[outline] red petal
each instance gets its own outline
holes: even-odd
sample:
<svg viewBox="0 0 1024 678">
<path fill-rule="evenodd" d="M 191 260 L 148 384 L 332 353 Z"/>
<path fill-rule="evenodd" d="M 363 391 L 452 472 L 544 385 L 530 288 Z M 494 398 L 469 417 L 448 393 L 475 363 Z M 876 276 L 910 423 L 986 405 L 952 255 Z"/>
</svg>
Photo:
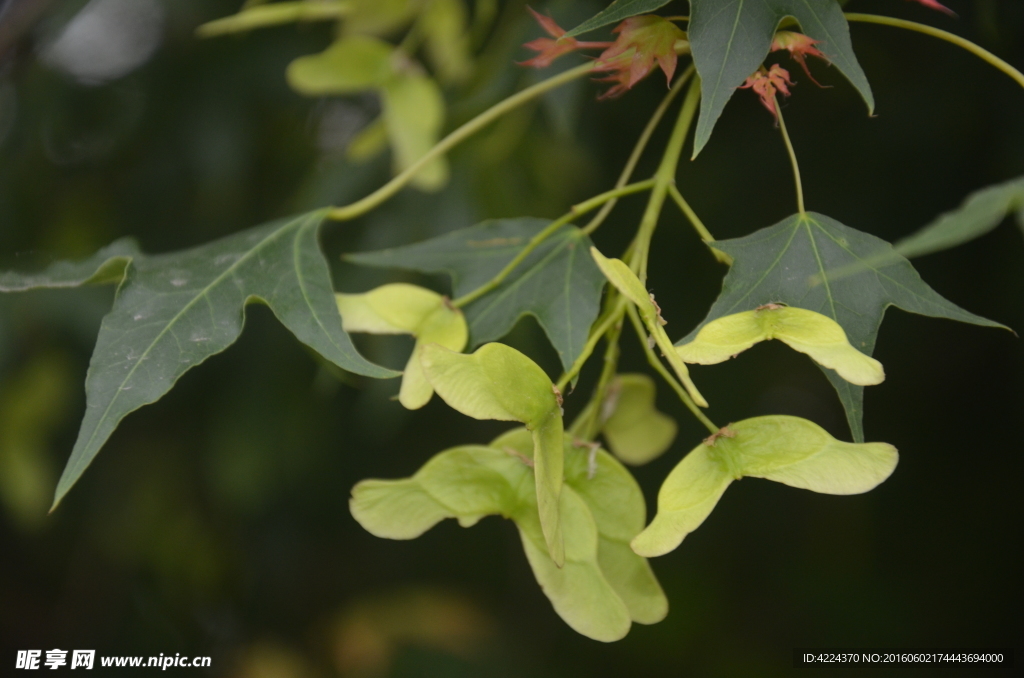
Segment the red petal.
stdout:
<svg viewBox="0 0 1024 678">
<path fill-rule="evenodd" d="M 660 67 L 666 76 L 667 83 L 670 85 L 675 72 L 678 60 L 678 56 L 674 52 L 670 55 L 661 55 L 657 57 L 658 62 Z"/>
<path fill-rule="evenodd" d="M 655 56 L 648 54 L 643 54 L 638 50 L 634 55 L 630 65 L 629 82 L 630 89 L 637 83 L 649 74 L 653 67 Z"/>
<path fill-rule="evenodd" d="M 825 87 L 814 78 L 812 74 L 811 74 L 807 65 L 803 54 L 794 54 L 793 56 L 794 60 L 798 62 L 806 74 L 811 80 L 815 84 L 819 87 Z"/>
<path fill-rule="evenodd" d="M 527 8 L 531 13 L 535 19 L 548 34 L 555 38 L 561 37 L 566 31 L 557 25 L 553 18 L 541 14 L 532 9 L 532 7 L 527 6 Z"/>
<path fill-rule="evenodd" d="M 912 0 L 929 8 L 946 13 L 951 16 L 957 17 L 956 13 L 938 2 L 937 0 Z"/>
<path fill-rule="evenodd" d="M 540 53 L 535 57 L 523 62 L 519 62 L 519 65 L 543 68 L 551 64 L 554 60 L 563 55 L 573 51 L 578 47 L 574 39 L 555 40 L 548 38 L 539 38 L 535 40 L 525 44 L 524 47 Z"/>
</svg>

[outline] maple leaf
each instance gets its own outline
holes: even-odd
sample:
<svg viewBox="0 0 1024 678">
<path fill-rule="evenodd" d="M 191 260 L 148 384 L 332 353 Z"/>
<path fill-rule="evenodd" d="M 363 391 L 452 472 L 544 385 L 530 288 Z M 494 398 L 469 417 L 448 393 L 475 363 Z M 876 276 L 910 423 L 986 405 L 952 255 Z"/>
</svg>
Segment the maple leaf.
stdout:
<svg viewBox="0 0 1024 678">
<path fill-rule="evenodd" d="M 563 55 L 581 49 L 592 49 L 608 47 L 612 43 L 604 42 L 588 42 L 580 41 L 570 37 L 563 37 L 566 31 L 562 28 L 549 16 L 542 15 L 531 8 L 527 7 L 538 23 L 552 37 L 548 38 L 539 38 L 524 44 L 523 46 L 540 54 L 524 62 L 519 62 L 519 65 L 540 68 L 544 68 L 550 65 L 554 60 Z"/>
<path fill-rule="evenodd" d="M 808 212 L 790 216 L 776 224 L 740 238 L 715 242 L 715 246 L 733 258 L 734 263 L 723 281 L 722 291 L 703 322 L 675 345 L 684 345 L 694 340 L 702 327 L 721 317 L 758 308 L 771 303 L 807 309 L 831 318 L 843 328 L 851 345 L 869 357 L 873 353 L 878 332 L 887 307 L 895 306 L 911 313 L 960 321 L 990 327 L 1005 327 L 966 311 L 941 296 L 925 283 L 909 261 L 895 251 L 889 243 L 818 213 Z M 848 382 L 832 369 L 822 368 L 840 396 L 855 441 L 863 442 L 863 387 Z"/>
<path fill-rule="evenodd" d="M 793 59 L 801 66 L 808 77 L 819 87 L 823 87 L 811 74 L 806 63 L 806 56 L 818 57 L 828 62 L 827 56 L 814 46 L 821 41 L 803 34 L 790 31 L 778 31 L 774 36 L 771 46 L 771 52 L 783 50 L 788 51 Z"/>
<path fill-rule="evenodd" d="M 533 251 L 497 288 L 463 307 L 469 327 L 472 348 L 506 335 L 523 315 L 533 315 L 554 346 L 565 370 L 570 369 L 586 343 L 589 329 L 597 317 L 605 278 L 590 256 L 584 256 L 593 242 L 575 226 L 563 226 Z M 452 280 L 454 297 L 464 296 L 489 281 L 521 252 L 531 238 L 549 225 L 551 221 L 529 218 L 491 220 L 429 240 L 380 251 L 348 254 L 345 259 L 354 264 L 447 274 Z"/>
<path fill-rule="evenodd" d="M 777 64 L 773 64 L 769 70 L 765 71 L 763 67 L 747 78 L 744 84 L 738 87 L 742 89 L 748 88 L 753 90 L 759 97 L 762 104 L 775 118 L 777 124 L 778 114 L 776 107 L 775 96 L 776 92 L 780 92 L 785 96 L 790 96 L 788 86 L 794 84 L 789 77 L 789 72 Z"/>
<path fill-rule="evenodd" d="M 676 49 L 677 41 L 686 41 L 686 34 L 673 23 L 659 16 L 651 15 L 630 17 L 611 30 L 619 36 L 599 57 L 595 71 L 612 72 L 611 76 L 599 80 L 619 83 L 603 94 L 601 98 L 618 96 L 635 85 L 652 71 L 656 62 L 666 76 L 667 82 L 671 83 L 678 60 Z"/>
<path fill-rule="evenodd" d="M 932 9 L 943 12 L 953 17 L 957 17 L 957 14 L 948 8 L 941 4 L 936 0 L 910 0 Z"/>
</svg>

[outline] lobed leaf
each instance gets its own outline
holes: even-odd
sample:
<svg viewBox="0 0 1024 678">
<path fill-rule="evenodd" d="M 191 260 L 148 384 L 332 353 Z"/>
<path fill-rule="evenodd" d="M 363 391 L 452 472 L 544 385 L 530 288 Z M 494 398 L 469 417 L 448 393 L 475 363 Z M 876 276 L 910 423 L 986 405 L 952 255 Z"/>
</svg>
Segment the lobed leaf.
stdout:
<svg viewBox="0 0 1024 678">
<path fill-rule="evenodd" d="M 945 213 L 917 232 L 895 243 L 894 247 L 897 253 L 907 258 L 928 254 L 957 246 L 986 234 L 995 228 L 1009 215 L 1016 212 L 1018 222 L 1024 230 L 1024 177 L 1015 179 L 971 193 L 958 209 Z"/>
<path fill-rule="evenodd" d="M 775 225 L 737 239 L 716 242 L 717 247 L 732 257 L 735 262 L 724 279 L 722 291 L 704 321 L 677 345 L 689 343 L 705 325 L 719 318 L 774 303 L 811 310 L 835 320 L 844 330 L 852 346 L 867 356 L 872 354 L 879 327 L 886 310 L 891 304 L 909 312 L 993 327 L 1003 326 L 959 308 L 932 290 L 907 260 L 895 252 L 890 244 L 874 236 L 844 225 L 826 216 L 812 212 L 789 217 Z M 840 396 L 855 441 L 863 441 L 863 387 L 848 382 L 832 369 L 822 368 Z"/>
<path fill-rule="evenodd" d="M 841 326 L 830 318 L 806 309 L 770 304 L 753 310 L 721 317 L 703 326 L 691 342 L 678 346 L 676 350 L 685 362 L 709 365 L 720 363 L 733 357 L 763 340 L 778 339 L 798 351 L 807 354 L 821 366 L 832 369 L 850 383 L 861 385 L 874 385 L 882 382 L 885 376 L 881 363 L 858 351 L 849 342 Z"/>
<path fill-rule="evenodd" d="M 736 88 L 760 66 L 769 52 L 773 36 L 783 19 L 793 16 L 805 35 L 821 42 L 816 45 L 859 92 L 867 105 L 869 114 L 873 113 L 874 101 L 870 86 L 854 54 L 847 22 L 837 0 L 690 0 L 691 10 L 688 32 L 694 63 L 701 78 L 701 109 L 695 133 L 693 157 L 697 156 L 709 139 L 713 128 Z"/>
<path fill-rule="evenodd" d="M 669 3 L 672 0 L 614 0 L 609 6 L 594 16 L 567 32 L 563 37 L 573 37 L 629 18 L 634 16 L 651 12 Z"/>
<path fill-rule="evenodd" d="M 570 369 L 586 343 L 590 328 L 599 313 L 604 277 L 586 252 L 591 245 L 591 239 L 574 226 L 566 225 L 540 244 L 496 289 L 463 307 L 470 330 L 472 347 L 498 339 L 509 332 L 521 317 L 528 314 L 536 318 L 556 350 L 564 369 Z M 546 219 L 520 218 L 488 221 L 416 244 L 373 252 L 346 255 L 346 260 L 361 265 L 398 268 L 429 273 L 445 273 L 451 277 L 454 297 L 462 297 L 487 283 L 518 255 L 534 236 L 550 224 Z"/>
<path fill-rule="evenodd" d="M 619 374 L 610 384 L 604 409 L 611 414 L 602 413 L 607 418 L 603 425 L 602 433 L 615 456 L 627 463 L 634 465 L 642 465 L 658 457 L 671 446 L 677 431 L 677 426 L 674 420 L 658 411 L 655 406 L 655 383 L 647 374 Z"/>
<path fill-rule="evenodd" d="M 93 256 L 77 262 L 59 261 L 52 264 L 40 273 L 26 274 L 10 271 L 0 273 L 0 292 L 14 292 L 38 289 L 72 288 L 90 284 L 105 284 L 121 282 L 125 275 L 125 270 L 131 262 L 142 254 L 134 240 L 129 238 L 122 238 L 101 249 Z"/>
<path fill-rule="evenodd" d="M 563 482 L 563 462 L 561 410 L 554 386 L 540 367 L 522 353 L 502 344 L 490 343 L 469 355 L 452 352 L 435 344 L 424 346 L 420 359 L 425 375 L 439 396 L 455 409 L 474 418 L 518 421 L 524 423 L 532 433 L 537 503 L 541 522 L 551 558 L 560 566 L 564 560 L 563 538 L 558 509 Z"/>
<path fill-rule="evenodd" d="M 706 519 L 730 483 L 745 476 L 762 478 L 821 493 L 844 495 L 867 492 L 888 478 L 896 467 L 898 454 L 895 448 L 885 443 L 849 443 L 838 441 L 814 423 L 797 417 L 774 415 L 749 419 L 730 425 L 695 448 L 676 466 L 666 479 L 658 495 L 658 512 L 651 524 L 632 541 L 632 549 L 642 556 L 651 557 L 665 554 L 673 550 Z"/>
<path fill-rule="evenodd" d="M 366 361 L 355 350 L 342 325 L 334 299 L 329 271 L 316 239 L 326 209 L 299 216 L 275 221 L 186 251 L 150 257 L 138 255 L 132 245 L 117 245 L 78 265 L 53 265 L 47 272 L 34 276 L 4 276 L 5 290 L 71 285 L 112 278 L 118 269 L 124 272 L 112 310 L 103 319 L 86 380 L 87 408 L 76 442 L 56 490 L 55 507 L 79 478 L 122 419 L 131 412 L 164 396 L 183 373 L 234 343 L 243 328 L 245 306 L 254 301 L 264 302 L 297 338 L 343 369 L 367 376 L 390 377 L 395 373 Z"/>
</svg>

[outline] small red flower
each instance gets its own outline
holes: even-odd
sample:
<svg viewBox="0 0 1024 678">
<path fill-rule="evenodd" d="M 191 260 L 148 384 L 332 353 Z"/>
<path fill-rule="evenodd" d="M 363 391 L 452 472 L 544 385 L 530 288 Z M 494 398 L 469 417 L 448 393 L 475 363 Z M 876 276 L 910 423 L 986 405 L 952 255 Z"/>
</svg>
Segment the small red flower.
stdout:
<svg viewBox="0 0 1024 678">
<path fill-rule="evenodd" d="M 951 16 L 958 17 L 953 11 L 941 4 L 936 0 L 912 0 L 929 8 L 946 13 Z"/>
<path fill-rule="evenodd" d="M 605 42 L 583 42 L 571 37 L 567 38 L 563 37 L 566 32 L 551 17 L 540 14 L 531 8 L 527 7 L 536 20 L 552 38 L 539 38 L 524 44 L 524 47 L 540 53 L 535 57 L 523 62 L 519 62 L 519 65 L 541 68 L 549 66 L 556 58 L 579 49 L 596 48 L 604 48 L 613 43 Z"/>
<path fill-rule="evenodd" d="M 617 82 L 615 86 L 603 94 L 601 98 L 618 96 L 631 88 L 651 72 L 656 61 L 670 84 L 678 61 L 676 50 L 677 42 L 686 40 L 686 34 L 673 23 L 659 16 L 645 15 L 628 18 L 611 31 L 618 34 L 616 41 L 600 55 L 595 71 L 612 72 L 611 76 L 600 81 Z"/>
<path fill-rule="evenodd" d="M 827 56 L 815 47 L 820 41 L 803 34 L 784 30 L 776 32 L 771 47 L 771 52 L 787 50 L 792 58 L 799 63 L 809 78 L 818 86 L 823 87 L 811 74 L 806 63 L 806 56 L 817 57 L 828 62 Z"/>
<path fill-rule="evenodd" d="M 750 88 L 758 95 L 762 104 L 775 118 L 777 124 L 778 118 L 778 113 L 776 108 L 775 95 L 777 91 L 786 96 L 790 96 L 789 86 L 794 84 L 789 77 L 789 72 L 777 64 L 773 64 L 769 70 L 765 71 L 763 67 L 750 76 L 740 88 Z"/>
</svg>

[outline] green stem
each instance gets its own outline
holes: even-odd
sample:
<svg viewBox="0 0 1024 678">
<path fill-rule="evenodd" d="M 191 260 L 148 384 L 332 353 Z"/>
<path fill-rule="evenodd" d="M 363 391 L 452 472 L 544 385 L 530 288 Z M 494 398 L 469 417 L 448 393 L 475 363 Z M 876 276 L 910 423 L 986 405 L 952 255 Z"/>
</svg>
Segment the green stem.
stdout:
<svg viewBox="0 0 1024 678">
<path fill-rule="evenodd" d="M 871 23 L 891 26 L 921 33 L 944 40 L 960 47 L 974 54 L 1010 77 L 1024 88 L 1024 74 L 1013 66 L 983 48 L 968 40 L 949 32 L 923 24 L 886 16 L 856 13 L 846 13 L 845 16 L 848 21 Z"/>
<path fill-rule="evenodd" d="M 600 339 L 617 323 L 621 323 L 622 316 L 625 309 L 625 298 L 619 297 L 615 305 L 611 308 L 603 319 L 599 320 L 591 331 L 587 341 L 580 354 L 576 359 L 570 369 L 563 374 L 556 384 L 560 391 L 564 391 L 566 386 L 579 372 L 589 358 Z"/>
<path fill-rule="evenodd" d="M 358 217 L 379 205 L 403 188 L 422 168 L 435 159 L 443 155 L 463 141 L 505 114 L 551 90 L 590 73 L 594 67 L 594 63 L 587 63 L 566 71 L 525 89 L 498 103 L 456 129 L 449 134 L 418 160 L 384 185 L 369 195 L 349 205 L 332 209 L 327 216 L 336 220 L 348 220 Z"/>
<path fill-rule="evenodd" d="M 710 251 L 717 261 L 731 266 L 733 262 L 732 257 L 711 244 L 715 241 L 706 227 L 689 205 L 675 185 L 669 186 L 669 194 L 693 226 L 705 244 L 709 246 Z"/>
<path fill-rule="evenodd" d="M 569 212 L 550 224 L 531 238 L 525 247 L 492 279 L 478 288 L 454 300 L 452 304 L 457 307 L 462 307 L 466 305 L 497 288 L 518 265 L 543 242 L 560 228 L 582 214 L 586 213 L 615 198 L 647 190 L 655 184 L 653 179 L 617 188 L 606 192 L 573 206 Z"/>
<path fill-rule="evenodd" d="M 777 98 L 774 99 L 776 115 L 791 163 L 794 176 L 797 198 L 798 211 L 802 215 L 806 213 L 801 176 L 797 159 Z"/>
<path fill-rule="evenodd" d="M 648 343 L 645 329 L 636 309 L 632 305 L 628 305 L 627 312 L 634 327 L 637 337 L 642 345 L 649 363 L 675 391 L 683 403 L 691 412 L 712 434 L 720 430 L 700 409 L 675 377 L 661 361 Z"/>
<path fill-rule="evenodd" d="M 659 105 L 648 122 L 639 138 L 616 183 L 616 187 L 624 186 L 629 180 L 653 133 L 673 100 L 695 71 L 692 64 L 677 80 Z M 584 233 L 589 235 L 600 226 L 618 201 L 612 200 L 605 204 L 599 212 L 583 229 Z"/>
<path fill-rule="evenodd" d="M 566 433 L 575 440 L 582 440 L 587 441 L 592 440 L 596 433 L 591 434 L 595 420 L 595 414 L 598 410 L 597 391 L 574 420 L 572 424 L 566 428 Z"/>
<path fill-rule="evenodd" d="M 597 436 L 604 424 L 604 405 L 607 395 L 608 388 L 617 371 L 620 352 L 619 341 L 623 327 L 624 313 L 619 316 L 617 324 L 608 333 L 608 344 L 605 352 L 603 369 L 593 395 L 594 410 L 592 418 L 585 433 L 585 439 L 591 440 Z"/>
<path fill-rule="evenodd" d="M 674 184 L 668 187 L 669 194 L 680 209 L 691 223 L 704 243 L 714 243 L 714 238 L 687 202 Z"/>
<path fill-rule="evenodd" d="M 619 340 L 621 335 L 625 306 L 623 303 L 620 309 L 616 309 L 617 321 L 606 333 L 606 347 L 601 375 L 589 401 L 568 430 L 569 434 L 574 437 L 589 441 L 594 439 L 600 432 L 604 422 L 603 417 L 603 405 L 605 401 L 609 384 L 616 373 L 619 355 Z M 614 293 L 610 293 L 609 297 L 614 297 Z"/>
<path fill-rule="evenodd" d="M 619 354 L 619 343 L 627 301 L 612 288 L 609 292 L 608 302 L 616 304 L 608 318 L 616 322 L 610 328 L 600 322 L 590 337 L 605 335 L 607 342 L 601 375 L 589 401 L 568 430 L 571 436 L 588 440 L 592 439 L 600 432 L 602 404 L 605 400 L 608 386 L 616 371 Z M 616 183 L 616 188 L 626 186 L 654 132 L 674 99 L 694 74 L 696 69 L 691 65 L 676 81 L 655 110 L 638 139 Z M 583 232 L 589 235 L 599 227 L 616 204 L 617 198 L 607 202 L 593 219 L 583 228 Z M 582 368 L 583 361 L 578 360 L 559 383 L 567 383 Z M 588 358 L 593 349 L 592 345 L 585 353 Z"/>
<path fill-rule="evenodd" d="M 666 147 L 660 164 L 654 176 L 654 184 L 634 242 L 635 246 L 629 263 L 643 283 L 646 279 L 647 263 L 651 240 L 670 185 L 675 182 L 675 175 L 682 149 L 696 111 L 700 96 L 700 78 L 695 76 L 688 91 L 675 126 Z"/>
</svg>

